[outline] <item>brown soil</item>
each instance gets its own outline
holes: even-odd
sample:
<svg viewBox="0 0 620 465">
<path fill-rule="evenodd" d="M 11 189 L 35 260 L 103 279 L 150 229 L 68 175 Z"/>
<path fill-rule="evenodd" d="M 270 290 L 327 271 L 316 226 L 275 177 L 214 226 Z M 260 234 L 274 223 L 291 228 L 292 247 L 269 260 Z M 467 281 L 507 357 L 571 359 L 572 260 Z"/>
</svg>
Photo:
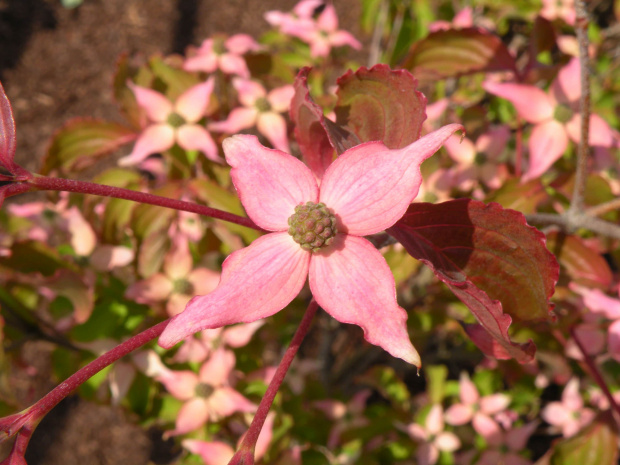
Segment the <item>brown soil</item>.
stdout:
<svg viewBox="0 0 620 465">
<path fill-rule="evenodd" d="M 58 0 L 0 0 L 0 79 L 13 105 L 17 127 L 18 147 L 16 162 L 36 172 L 51 135 L 69 118 L 83 116 L 118 119 L 118 112 L 112 99 L 110 86 L 118 57 L 125 52 L 147 55 L 183 52 L 188 45 L 197 44 L 213 33 L 248 33 L 257 37 L 269 28 L 262 18 L 264 12 L 273 9 L 288 11 L 296 2 L 289 0 L 173 0 L 85 0 L 82 6 L 73 10 L 64 9 Z M 145 431 L 134 425 L 121 409 L 87 402 L 75 397 L 62 402 L 40 425 L 32 439 L 27 455 L 28 465 L 62 465 L 173 464 L 180 451 L 171 443 L 163 443 L 160 431 Z M 49 345 L 29 341 L 23 348 L 40 367 L 35 378 L 18 373 L 12 380 L 16 396 L 24 408 L 44 394 L 57 382 L 50 374 Z M 342 27 L 361 37 L 358 25 L 361 4 L 355 0 L 335 2 Z"/>
</svg>

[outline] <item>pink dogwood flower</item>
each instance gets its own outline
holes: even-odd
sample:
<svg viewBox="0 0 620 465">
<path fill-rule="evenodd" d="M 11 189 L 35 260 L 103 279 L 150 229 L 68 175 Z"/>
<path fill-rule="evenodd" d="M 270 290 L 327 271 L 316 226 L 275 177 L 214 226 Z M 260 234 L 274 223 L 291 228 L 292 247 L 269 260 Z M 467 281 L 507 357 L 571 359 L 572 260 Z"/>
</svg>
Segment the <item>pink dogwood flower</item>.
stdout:
<svg viewBox="0 0 620 465">
<path fill-rule="evenodd" d="M 576 19 L 575 0 L 542 0 L 543 6 L 542 10 L 541 10 L 539 15 L 551 21 L 558 18 L 563 20 L 570 25 L 574 25 Z"/>
<path fill-rule="evenodd" d="M 531 465 L 531 461 L 519 454 L 526 449 L 527 442 L 538 426 L 538 422 L 534 421 L 513 429 L 509 428 L 501 431 L 501 434 L 487 440 L 488 448 L 481 454 L 480 458 L 476 461 L 476 465 L 495 465 L 499 464 L 510 465 Z M 473 451 L 467 455 L 477 454 Z"/>
<path fill-rule="evenodd" d="M 499 393 L 481 397 L 475 385 L 466 374 L 462 374 L 459 381 L 459 395 L 461 402 L 460 404 L 454 404 L 447 409 L 445 416 L 446 422 L 452 425 L 463 425 L 471 421 L 474 428 L 478 434 L 488 439 L 500 434 L 501 430 L 499 424 L 491 417 L 507 409 L 511 399 L 506 395 Z"/>
<path fill-rule="evenodd" d="M 203 267 L 194 268 L 193 261 L 186 238 L 179 235 L 174 242 L 172 247 L 164 259 L 163 273 L 157 273 L 144 280 L 135 283 L 128 287 L 125 296 L 143 304 L 151 304 L 165 301 L 167 313 L 171 316 L 181 313 L 193 295 L 207 293 L 215 289 L 219 280 L 219 273 Z"/>
<path fill-rule="evenodd" d="M 174 318 L 160 337 L 159 344 L 167 349 L 196 331 L 242 322 L 250 322 L 273 315 L 290 303 L 301 290 L 308 276 L 312 294 L 320 306 L 339 321 L 360 325 L 367 341 L 381 347 L 394 356 L 419 366 L 420 357 L 409 339 L 406 325 L 407 313 L 397 303 L 393 276 L 384 258 L 364 236 L 385 230 L 401 218 L 416 195 L 421 183 L 420 164 L 434 153 L 448 137 L 463 126 L 452 123 L 403 148 L 390 150 L 380 142 L 367 142 L 348 149 L 329 166 L 319 186 L 312 171 L 299 160 L 283 152 L 262 147 L 255 136 L 238 135 L 225 140 L 223 144 L 227 162 L 232 166 L 231 177 L 248 215 L 260 227 L 271 232 L 255 240 L 250 246 L 232 253 L 223 264 L 222 277 L 217 289 L 208 295 L 193 298 L 184 312 Z"/>
<path fill-rule="evenodd" d="M 238 75 L 246 79 L 250 77 L 250 73 L 248 69 L 243 55 L 251 51 L 256 51 L 260 49 L 260 45 L 250 36 L 246 34 L 238 34 L 225 39 L 221 37 L 217 37 L 206 39 L 196 51 L 196 54 L 186 59 L 183 68 L 188 71 L 202 71 L 211 73 L 219 68 L 223 73 Z"/>
<path fill-rule="evenodd" d="M 512 83 L 499 83 L 488 81 L 482 86 L 489 92 L 510 101 L 514 106 L 518 114 L 528 122 L 534 125 L 528 142 L 529 154 L 529 168 L 523 177 L 523 181 L 531 180 L 541 175 L 559 159 L 568 147 L 569 139 L 578 143 L 581 135 L 579 107 L 580 83 L 579 60 L 574 58 L 566 66 L 561 68 L 548 93 L 535 86 Z M 589 142 L 596 150 L 603 151 L 614 146 L 614 133 L 606 122 L 599 116 L 592 114 L 590 118 Z"/>
<path fill-rule="evenodd" d="M 162 152 L 172 148 L 175 142 L 185 150 L 201 150 L 209 159 L 220 162 L 217 147 L 206 128 L 197 122 L 204 117 L 213 89 L 213 81 L 212 77 L 205 82 L 192 87 L 183 93 L 173 102 L 159 92 L 130 83 L 128 84 L 134 93 L 139 106 L 144 109 L 150 123 L 139 136 L 131 154 L 119 160 L 119 164 L 125 166 L 138 164 L 152 154 Z"/>
<path fill-rule="evenodd" d="M 338 29 L 338 20 L 335 8 L 332 4 L 327 4 L 315 20 L 312 15 L 323 2 L 308 1 L 299 3 L 304 7 L 297 10 L 295 15 L 289 15 L 278 12 L 268 12 L 265 17 L 270 24 L 278 26 L 283 33 L 300 39 L 310 45 L 311 57 L 326 57 L 330 52 L 332 47 L 338 47 L 348 45 L 357 50 L 361 49 L 362 45 L 353 35 L 346 31 Z"/>
<path fill-rule="evenodd" d="M 592 410 L 584 407 L 583 400 L 579 392 L 579 379 L 573 378 L 567 384 L 562 394 L 561 401 L 551 402 L 542 410 L 541 415 L 544 420 L 551 425 L 560 430 L 564 437 L 571 437 L 578 433 L 581 429 L 592 421 L 595 415 Z"/>
<path fill-rule="evenodd" d="M 274 89 L 267 93 L 263 86 L 257 82 L 238 78 L 234 78 L 232 82 L 238 93 L 238 97 L 243 107 L 233 109 L 226 120 L 209 124 L 209 130 L 233 134 L 256 125 L 259 132 L 265 136 L 274 147 L 285 152 L 290 152 L 287 136 L 287 124 L 281 113 L 287 112 L 292 98 L 295 92 L 293 86 L 287 85 Z"/>
<path fill-rule="evenodd" d="M 492 189 L 498 189 L 508 176 L 508 170 L 505 164 L 499 163 L 499 157 L 503 152 L 510 137 L 510 131 L 505 125 L 491 128 L 477 138 L 475 142 L 466 137 L 461 140 L 459 136 L 453 136 L 446 141 L 444 146 L 449 155 L 458 164 L 452 171 L 454 185 L 465 191 L 475 188 L 478 180 Z"/>
<path fill-rule="evenodd" d="M 439 457 L 441 451 L 452 452 L 456 451 L 461 445 L 460 441 L 454 433 L 450 432 L 444 431 L 443 409 L 441 405 L 435 404 L 431 408 L 426 417 L 424 426 L 414 423 L 407 426 L 407 432 L 412 439 L 422 443 L 416 451 L 417 465 L 431 465 L 436 463 Z"/>
<path fill-rule="evenodd" d="M 229 416 L 236 412 L 252 412 L 256 411 L 256 406 L 229 385 L 229 377 L 235 365 L 235 355 L 230 351 L 221 349 L 213 353 L 209 360 L 202 365 L 198 374 L 191 371 L 168 371 L 156 377 L 174 397 L 185 402 L 181 408 L 177 417 L 175 429 L 167 433 L 168 436 L 184 434 L 200 427 L 209 421 L 216 421 L 221 418 Z"/>
</svg>

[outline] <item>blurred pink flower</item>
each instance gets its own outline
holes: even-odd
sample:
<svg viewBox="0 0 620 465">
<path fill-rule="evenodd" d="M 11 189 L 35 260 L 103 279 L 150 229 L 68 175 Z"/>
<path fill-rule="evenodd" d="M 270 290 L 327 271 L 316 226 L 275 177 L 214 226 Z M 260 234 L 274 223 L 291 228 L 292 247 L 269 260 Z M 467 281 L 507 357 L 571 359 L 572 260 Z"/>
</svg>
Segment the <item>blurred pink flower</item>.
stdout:
<svg viewBox="0 0 620 465">
<path fill-rule="evenodd" d="M 167 433 L 168 436 L 184 434 L 200 427 L 209 421 L 217 421 L 221 418 L 229 416 L 236 412 L 252 412 L 256 411 L 256 406 L 229 385 L 229 377 L 235 365 L 235 355 L 230 351 L 220 349 L 213 353 L 209 359 L 202 366 L 198 374 L 191 371 L 168 371 L 156 377 L 174 397 L 185 402 L 181 408 L 177 417 L 175 429 Z"/>
<path fill-rule="evenodd" d="M 428 26 L 430 32 L 435 32 L 440 30 L 459 29 L 468 28 L 474 26 L 473 19 L 473 9 L 470 7 L 465 7 L 456 14 L 451 22 L 442 20 L 432 21 Z"/>
<path fill-rule="evenodd" d="M 219 347 L 223 347 L 238 348 L 247 345 L 254 334 L 265 322 L 261 320 L 249 323 L 236 325 L 226 328 L 207 329 L 200 332 L 197 337 L 188 337 L 176 353 L 173 360 L 178 363 L 195 362 L 201 362 L 205 360 L 211 352 Z"/>
<path fill-rule="evenodd" d="M 540 176 L 560 158 L 567 149 L 569 138 L 577 144 L 581 138 L 580 117 L 578 105 L 580 94 L 580 75 L 579 60 L 574 58 L 560 70 L 549 91 L 545 92 L 537 87 L 521 84 L 486 81 L 482 86 L 489 92 L 510 101 L 515 107 L 518 114 L 528 122 L 534 125 L 528 142 L 529 152 L 529 167 L 522 180 L 527 181 Z M 614 133 L 603 119 L 593 113 L 590 118 L 589 144 L 598 150 L 603 152 L 614 146 Z"/>
<path fill-rule="evenodd" d="M 202 71 L 211 73 L 218 69 L 227 74 L 235 74 L 247 79 L 251 76 L 243 55 L 251 51 L 256 51 L 260 49 L 260 45 L 250 36 L 246 34 L 236 34 L 227 39 L 220 37 L 215 37 L 204 40 L 193 56 L 188 57 L 185 61 L 183 68 L 188 71 Z"/>
<path fill-rule="evenodd" d="M 552 21 L 558 18 L 564 20 L 568 25 L 575 25 L 576 15 L 575 4 L 574 0 L 542 0 L 543 6 L 542 10 L 540 12 L 540 16 Z"/>
<path fill-rule="evenodd" d="M 360 428 L 369 424 L 369 420 L 364 416 L 367 398 L 373 393 L 369 390 L 362 390 L 353 396 L 353 398 L 346 404 L 339 401 L 326 399 L 313 402 L 313 405 L 324 413 L 332 423 L 328 439 L 327 446 L 330 449 L 334 449 L 340 445 L 340 441 L 342 434 L 348 430 L 353 429 Z"/>
<path fill-rule="evenodd" d="M 568 383 L 563 391 L 561 401 L 550 402 L 541 412 L 542 418 L 548 423 L 560 431 L 564 437 L 570 437 L 576 434 L 593 420 L 595 413 L 590 409 L 584 407 L 582 398 L 579 392 L 579 379 L 573 378 Z"/>
<path fill-rule="evenodd" d="M 420 164 L 434 153 L 451 134 L 463 128 L 459 125 L 449 125 L 401 149 L 389 150 L 380 142 L 365 143 L 347 150 L 330 165 L 319 187 L 313 173 L 299 160 L 283 152 L 262 147 L 255 136 L 238 135 L 225 140 L 223 145 L 233 181 L 249 217 L 260 227 L 271 232 L 257 239 L 249 246 L 233 253 L 224 262 L 221 281 L 217 289 L 210 294 L 193 298 L 184 312 L 174 318 L 160 337 L 159 345 L 169 347 L 199 330 L 241 322 L 251 322 L 274 314 L 290 303 L 301 290 L 308 276 L 312 293 L 319 305 L 339 321 L 362 326 L 367 341 L 383 348 L 394 356 L 419 366 L 420 358 L 409 338 L 406 325 L 407 313 L 396 303 L 394 278 L 384 258 L 364 236 L 384 230 L 400 219 L 416 195 L 421 183 Z"/>
<path fill-rule="evenodd" d="M 238 97 L 243 107 L 233 109 L 226 120 L 210 123 L 208 127 L 212 131 L 222 132 L 233 134 L 255 125 L 260 133 L 264 135 L 275 148 L 290 153 L 287 135 L 287 124 L 282 114 L 288 111 L 294 92 L 293 86 L 288 85 L 274 89 L 267 93 L 263 86 L 257 82 L 234 77 L 232 83 L 238 93 Z"/>
<path fill-rule="evenodd" d="M 444 146 L 449 155 L 458 165 L 452 169 L 452 181 L 455 187 L 465 191 L 473 189 L 479 181 L 492 189 L 499 189 L 508 176 L 508 170 L 505 164 L 499 162 L 499 157 L 503 152 L 510 137 L 510 131 L 507 126 L 490 127 L 490 129 L 478 137 L 475 143 L 466 137 L 453 136 L 447 140 Z"/>
<path fill-rule="evenodd" d="M 125 296 L 143 304 L 152 304 L 160 302 L 166 302 L 166 310 L 170 316 L 175 316 L 183 311 L 188 301 L 196 294 L 206 294 L 216 288 L 220 278 L 220 273 L 203 267 L 194 268 L 192 256 L 189 250 L 187 238 L 177 235 L 169 252 L 165 256 L 163 268 L 163 273 L 157 273 L 143 280 L 130 285 L 126 291 Z"/>
<path fill-rule="evenodd" d="M 406 430 L 410 437 L 414 440 L 421 443 L 418 447 L 416 453 L 417 461 L 417 465 L 431 465 L 437 462 L 439 457 L 440 451 L 453 452 L 460 448 L 461 444 L 457 436 L 453 433 L 444 431 L 443 407 L 438 404 L 434 404 L 428 413 L 425 420 L 424 426 L 414 423 L 407 426 Z"/>
<path fill-rule="evenodd" d="M 479 465 L 496 465 L 500 464 L 509 465 L 531 465 L 531 461 L 518 454 L 526 449 L 526 445 L 529 438 L 537 428 L 538 422 L 534 421 L 514 429 L 503 430 L 492 441 L 487 441 L 488 447 L 482 454 L 476 464 Z"/>
<path fill-rule="evenodd" d="M 361 49 L 362 45 L 353 35 L 346 31 L 338 29 L 338 21 L 336 11 L 333 5 L 326 4 L 315 20 L 312 15 L 324 2 L 309 1 L 299 3 L 293 15 L 279 12 L 268 12 L 264 17 L 271 25 L 276 26 L 285 34 L 298 38 L 310 45 L 310 52 L 313 57 L 324 57 L 330 54 L 331 48 L 348 45 L 357 50 Z"/>
<path fill-rule="evenodd" d="M 219 162 L 218 149 L 206 128 L 197 122 L 205 116 L 213 88 L 213 79 L 211 78 L 205 82 L 189 88 L 173 102 L 162 94 L 154 90 L 136 85 L 130 82 L 128 84 L 135 96 L 140 107 L 144 109 L 149 123 L 138 137 L 131 154 L 119 160 L 120 165 L 125 166 L 138 164 L 152 154 L 164 152 L 172 147 L 176 143 L 186 150 L 200 150 L 211 160 Z"/>
<path fill-rule="evenodd" d="M 460 378 L 459 385 L 459 395 L 461 403 L 452 405 L 446 410 L 445 417 L 446 422 L 452 425 L 463 425 L 471 422 L 477 433 L 484 437 L 487 441 L 491 441 L 501 433 L 500 425 L 491 417 L 505 410 L 510 403 L 510 397 L 504 394 L 499 393 L 481 397 L 477 389 L 467 374 L 463 373 Z"/>
</svg>

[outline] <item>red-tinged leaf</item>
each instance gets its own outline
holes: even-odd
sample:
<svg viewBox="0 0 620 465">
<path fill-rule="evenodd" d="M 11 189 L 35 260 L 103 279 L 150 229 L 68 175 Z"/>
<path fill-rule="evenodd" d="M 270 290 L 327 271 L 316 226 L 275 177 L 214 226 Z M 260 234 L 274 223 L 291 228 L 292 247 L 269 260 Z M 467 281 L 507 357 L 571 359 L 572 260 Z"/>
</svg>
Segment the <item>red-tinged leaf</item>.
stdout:
<svg viewBox="0 0 620 465">
<path fill-rule="evenodd" d="M 527 214 L 535 213 L 538 204 L 548 197 L 544 187 L 539 179 L 534 179 L 524 184 L 520 184 L 518 179 L 509 179 L 487 200 L 498 203 L 505 208 L 509 208 Z"/>
<path fill-rule="evenodd" d="M 612 271 L 606 261 L 597 251 L 593 250 L 580 238 L 576 236 L 563 234 L 556 231 L 552 231 L 547 234 L 547 247 L 558 259 L 561 265 L 566 271 L 572 280 L 581 285 L 589 287 L 593 287 L 601 289 L 608 289 L 612 283 L 613 277 Z"/>
<path fill-rule="evenodd" d="M 533 344 L 520 345 L 511 342 L 508 335 L 508 328 L 513 320 L 526 321 L 547 318 L 550 308 L 549 299 L 553 293 L 559 272 L 559 267 L 554 257 L 545 246 L 545 235 L 526 224 L 524 216 L 518 212 L 504 209 L 498 204 L 486 204 L 470 199 L 460 199 L 435 205 L 424 203 L 412 204 L 406 214 L 388 232 L 403 244 L 409 253 L 432 268 L 435 274 L 467 305 L 484 329 L 513 357 L 522 363 L 530 360 L 534 350 Z M 498 351 L 491 349 L 490 354 Z"/>
<path fill-rule="evenodd" d="M 512 71 L 516 73 L 515 60 L 499 37 L 485 30 L 478 28 L 457 29 L 435 31 L 413 45 L 402 68 L 410 70 L 419 80 L 426 82 L 448 77 L 453 77 L 480 72 L 501 71 Z"/>
<path fill-rule="evenodd" d="M 321 179 L 326 169 L 331 163 L 335 156 L 334 149 L 329 139 L 328 133 L 325 127 L 325 120 L 322 110 L 312 99 L 309 93 L 307 80 L 310 69 L 306 67 L 301 69 L 294 83 L 295 93 L 291 102 L 290 116 L 295 126 L 295 137 L 298 143 L 305 163 L 313 172 L 317 178 Z"/>
<path fill-rule="evenodd" d="M 362 142 L 379 140 L 392 149 L 405 147 L 419 138 L 422 130 L 422 124 L 426 117 L 427 98 L 417 90 L 417 81 L 412 74 L 405 70 L 392 70 L 386 65 L 380 64 L 368 69 L 363 67 L 355 72 L 349 71 L 338 79 L 338 101 L 335 111 L 337 124 L 351 129 Z"/>
<path fill-rule="evenodd" d="M 14 159 L 16 147 L 15 125 L 11 105 L 5 93 L 1 83 L 0 84 L 0 168 L 3 168 L 9 172 L 12 173 L 15 166 Z"/>
<path fill-rule="evenodd" d="M 68 299 L 73 306 L 73 319 L 77 324 L 81 324 L 88 320 L 92 312 L 94 304 L 94 290 L 92 284 L 87 282 L 84 276 L 66 269 L 60 269 L 46 285 L 46 287 L 53 292 L 55 296 L 62 296 Z"/>
<path fill-rule="evenodd" d="M 31 177 L 30 173 L 14 162 L 16 146 L 15 124 L 11 105 L 0 82 L 0 181 L 5 181 L 24 180 Z"/>
<path fill-rule="evenodd" d="M 618 460 L 618 433 L 616 423 L 609 411 L 599 415 L 589 427 L 575 437 L 554 442 L 551 448 L 535 465 L 582 465 L 586 464 L 607 465 L 616 465 Z"/>
<path fill-rule="evenodd" d="M 100 158 L 115 150 L 119 147 L 134 140 L 137 135 L 133 130 L 117 123 L 102 120 L 88 119 L 73 119 L 65 124 L 53 137 L 45 158 L 42 172 L 46 174 L 53 170 L 58 169 L 65 172 L 78 172 L 94 164 Z"/>
<path fill-rule="evenodd" d="M 519 344 L 511 343 L 511 347 L 507 347 L 499 342 L 499 340 L 493 336 L 480 324 L 466 324 L 462 323 L 463 328 L 470 338 L 482 352 L 488 356 L 501 360 L 505 360 L 514 358 L 520 361 L 526 362 L 534 358 L 536 348 L 531 342 L 524 344 Z M 520 360 L 520 358 L 524 353 L 527 358 Z M 512 346 L 517 346 L 515 351 Z"/>
</svg>

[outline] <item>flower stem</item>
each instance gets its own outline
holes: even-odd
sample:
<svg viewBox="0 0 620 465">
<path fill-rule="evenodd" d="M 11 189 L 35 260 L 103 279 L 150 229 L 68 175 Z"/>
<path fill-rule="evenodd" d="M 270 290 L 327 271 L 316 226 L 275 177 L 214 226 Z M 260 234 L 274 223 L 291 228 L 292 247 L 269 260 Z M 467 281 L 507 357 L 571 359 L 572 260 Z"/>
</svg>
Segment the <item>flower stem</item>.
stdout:
<svg viewBox="0 0 620 465">
<path fill-rule="evenodd" d="M 318 308 L 317 302 L 313 299 L 310 303 L 299 326 L 296 331 L 289 346 L 285 352 L 283 357 L 260 403 L 252 422 L 241 443 L 236 454 L 229 463 L 229 465 L 244 463 L 249 451 L 254 451 L 258 437 L 268 414 L 274 399 L 295 356 L 311 325 L 311 322 Z"/>
<path fill-rule="evenodd" d="M 577 346 L 581 352 L 585 363 L 589 370 L 591 375 L 601 389 L 608 400 L 612 409 L 618 414 L 620 415 L 620 407 L 613 396 L 592 358 L 587 352 L 585 347 L 578 337 L 574 328 L 571 328 L 570 332 Z"/>
<path fill-rule="evenodd" d="M 3 439 L 18 433 L 25 427 L 28 431 L 32 431 L 43 417 L 62 400 L 83 383 L 97 373 L 114 362 L 157 337 L 161 334 L 170 321 L 168 319 L 130 338 L 108 352 L 102 355 L 69 377 L 32 406 L 26 410 L 24 414 L 17 417 L 5 431 L 6 435 Z"/>
<path fill-rule="evenodd" d="M 262 229 L 255 224 L 251 219 L 243 217 L 227 212 L 190 202 L 168 198 L 148 193 L 83 181 L 60 178 L 54 178 L 43 176 L 36 176 L 26 182 L 31 186 L 39 190 L 48 190 L 72 192 L 110 197 L 134 201 L 145 204 L 155 205 L 182 211 L 186 211 L 230 222 L 261 231 Z"/>
</svg>

